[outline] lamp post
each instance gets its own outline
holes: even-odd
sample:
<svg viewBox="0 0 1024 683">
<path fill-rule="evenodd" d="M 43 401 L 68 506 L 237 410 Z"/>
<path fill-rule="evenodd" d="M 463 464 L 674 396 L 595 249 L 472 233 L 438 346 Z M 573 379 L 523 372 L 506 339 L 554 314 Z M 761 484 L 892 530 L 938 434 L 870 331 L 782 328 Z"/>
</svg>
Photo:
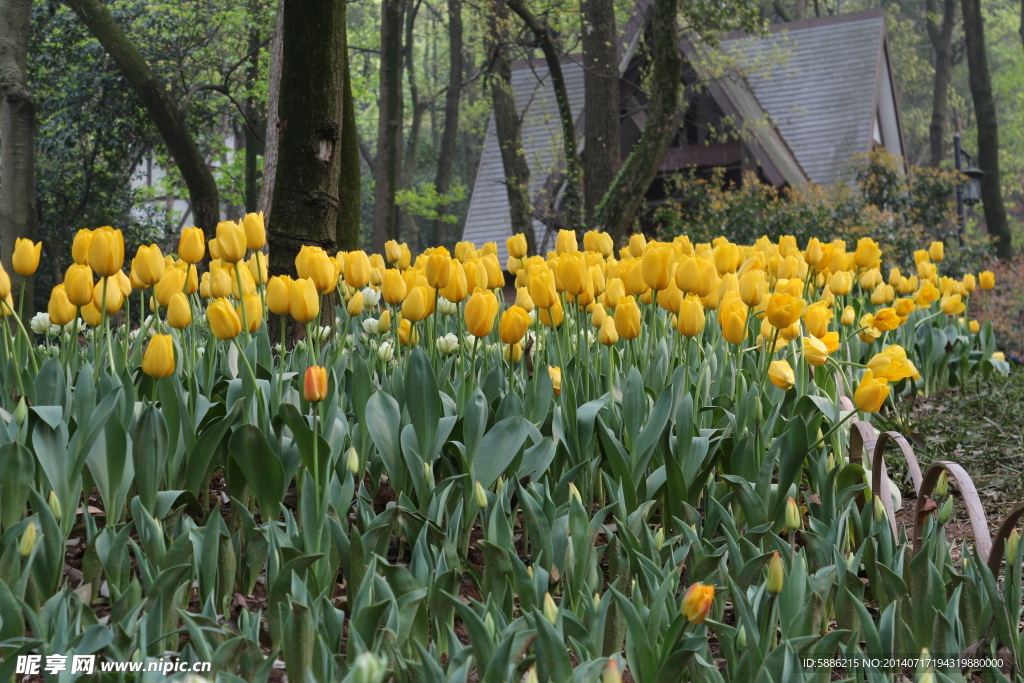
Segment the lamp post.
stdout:
<svg viewBox="0 0 1024 683">
<path fill-rule="evenodd" d="M 956 132 L 953 137 L 954 145 L 954 158 L 956 170 L 967 176 L 966 182 L 958 184 L 956 188 L 957 214 L 959 224 L 958 237 L 962 246 L 966 228 L 967 208 L 976 204 L 981 201 L 981 179 L 984 175 L 983 171 L 973 166 L 971 156 L 962 149 L 960 132 Z"/>
</svg>

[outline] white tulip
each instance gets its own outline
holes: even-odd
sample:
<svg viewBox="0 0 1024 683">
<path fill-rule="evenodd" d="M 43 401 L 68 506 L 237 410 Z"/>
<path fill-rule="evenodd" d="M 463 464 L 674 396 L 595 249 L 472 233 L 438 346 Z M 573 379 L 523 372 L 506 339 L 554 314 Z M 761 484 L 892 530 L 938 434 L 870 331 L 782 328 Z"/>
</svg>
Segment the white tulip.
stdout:
<svg viewBox="0 0 1024 683">
<path fill-rule="evenodd" d="M 380 297 L 380 293 L 376 290 L 370 287 L 367 287 L 362 290 L 364 307 L 368 307 L 370 308 L 374 307 L 378 304 Z"/>
<path fill-rule="evenodd" d="M 437 303 L 436 308 L 438 312 L 444 315 L 453 314 L 457 312 L 458 308 L 457 304 L 448 300 L 443 297 L 439 297 Z"/>
<path fill-rule="evenodd" d="M 394 350 L 391 341 L 384 341 L 377 350 L 378 359 L 385 363 L 390 362 L 394 356 Z"/>
<path fill-rule="evenodd" d="M 362 326 L 364 331 L 368 334 L 377 334 L 378 332 L 379 320 L 375 318 L 367 318 L 362 321 Z"/>
<path fill-rule="evenodd" d="M 436 347 L 438 351 L 444 354 L 449 354 L 455 351 L 458 347 L 458 339 L 456 335 L 452 333 L 448 333 L 442 337 L 438 337 L 436 341 Z"/>
</svg>

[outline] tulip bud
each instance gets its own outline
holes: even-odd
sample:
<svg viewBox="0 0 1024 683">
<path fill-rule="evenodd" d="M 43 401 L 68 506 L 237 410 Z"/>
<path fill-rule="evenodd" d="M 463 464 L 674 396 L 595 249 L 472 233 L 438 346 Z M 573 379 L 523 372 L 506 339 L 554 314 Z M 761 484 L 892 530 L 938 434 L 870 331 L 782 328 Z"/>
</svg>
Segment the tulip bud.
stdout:
<svg viewBox="0 0 1024 683">
<path fill-rule="evenodd" d="M 25 398 L 21 396 L 15 411 L 15 419 L 18 426 L 21 426 L 25 421 L 27 417 L 27 404 Z"/>
<path fill-rule="evenodd" d="M 531 667 L 523 680 L 523 683 L 540 683 L 536 672 L 536 667 Z"/>
<path fill-rule="evenodd" d="M 945 501 L 939 509 L 938 520 L 940 525 L 945 524 L 948 522 L 952 514 L 953 508 L 953 501 L 952 497 L 947 497 Z"/>
<path fill-rule="evenodd" d="M 737 632 L 735 638 L 735 646 L 737 650 L 745 650 L 747 645 L 747 641 L 746 630 L 742 625 L 738 625 Z"/>
<path fill-rule="evenodd" d="M 596 612 L 600 609 L 601 601 L 601 595 L 595 592 L 593 597 L 592 604 L 594 611 Z"/>
<path fill-rule="evenodd" d="M 873 498 L 874 517 L 876 522 L 882 523 L 886 516 L 886 512 L 883 501 L 880 496 L 876 495 Z"/>
<path fill-rule="evenodd" d="M 476 481 L 474 485 L 474 499 L 478 507 L 483 508 L 487 508 L 488 504 L 486 493 L 479 481 Z"/>
<path fill-rule="evenodd" d="M 346 461 L 346 468 L 353 474 L 359 474 L 360 470 L 359 456 L 358 453 L 354 447 L 350 447 L 347 452 Z"/>
<path fill-rule="evenodd" d="M 802 524 L 802 515 L 793 497 L 789 497 L 786 504 L 785 517 L 785 526 L 788 532 L 792 532 L 801 528 Z"/>
<path fill-rule="evenodd" d="M 661 550 L 664 545 L 665 539 L 665 532 L 663 527 L 659 527 L 654 537 L 654 542 L 656 550 Z"/>
<path fill-rule="evenodd" d="M 934 497 L 937 498 L 945 497 L 948 493 L 948 474 L 946 470 L 942 470 L 940 473 L 933 490 Z"/>
<path fill-rule="evenodd" d="M 1005 547 L 1006 553 L 1007 563 L 1015 561 L 1020 543 L 1021 536 L 1017 529 L 1013 529 L 1010 533 L 1006 541 Z"/>
<path fill-rule="evenodd" d="M 313 403 L 321 402 L 327 397 L 328 387 L 328 380 L 325 368 L 318 366 L 312 366 L 307 369 L 304 377 L 303 398 L 307 401 Z"/>
<path fill-rule="evenodd" d="M 55 518 L 59 521 L 62 517 L 62 507 L 58 498 L 55 492 L 51 490 L 48 499 L 48 505 Z"/>
<path fill-rule="evenodd" d="M 681 605 L 681 613 L 691 624 L 698 625 L 704 622 L 710 611 L 714 598 L 714 585 L 704 585 L 698 582 L 691 585 L 684 595 Z"/>
<path fill-rule="evenodd" d="M 30 522 L 26 530 L 21 537 L 19 545 L 19 554 L 23 557 L 28 557 L 32 552 L 35 546 L 37 538 L 37 530 L 34 522 Z"/>
<path fill-rule="evenodd" d="M 429 463 L 423 463 L 423 475 L 424 481 L 429 485 L 434 484 L 432 471 L 431 467 Z"/>
<path fill-rule="evenodd" d="M 544 597 L 543 614 L 552 625 L 555 625 L 557 622 L 559 611 L 550 593 L 546 592 Z"/>
<path fill-rule="evenodd" d="M 582 505 L 582 499 L 577 487 L 570 481 L 569 486 L 570 499 Z"/>
<path fill-rule="evenodd" d="M 484 625 L 487 632 L 489 636 L 493 639 L 496 634 L 496 629 L 492 614 L 488 612 L 485 617 L 484 621 Z"/>
<path fill-rule="evenodd" d="M 836 467 L 836 461 L 834 453 L 830 452 L 828 456 L 826 464 L 827 468 L 827 471 L 830 471 Z"/>
<path fill-rule="evenodd" d="M 609 659 L 609 660 L 602 677 L 602 683 L 621 683 L 622 678 L 617 661 L 614 659 Z"/>
<path fill-rule="evenodd" d="M 775 596 L 781 593 L 784 585 L 784 571 L 782 562 L 778 552 L 775 552 L 769 562 L 766 589 L 769 595 Z"/>
</svg>

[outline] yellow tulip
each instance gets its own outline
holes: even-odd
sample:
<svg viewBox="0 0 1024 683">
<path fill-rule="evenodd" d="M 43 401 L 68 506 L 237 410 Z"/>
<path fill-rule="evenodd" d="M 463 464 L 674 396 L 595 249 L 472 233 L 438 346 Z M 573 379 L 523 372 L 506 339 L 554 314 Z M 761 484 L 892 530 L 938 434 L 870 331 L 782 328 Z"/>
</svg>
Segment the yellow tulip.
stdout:
<svg viewBox="0 0 1024 683">
<path fill-rule="evenodd" d="M 824 345 L 828 354 L 830 355 L 840 348 L 838 332 L 833 331 L 827 333 L 820 338 L 820 340 Z"/>
<path fill-rule="evenodd" d="M 436 253 L 429 256 L 426 263 L 425 271 L 425 275 L 429 285 L 434 288 L 443 290 L 448 283 L 452 270 L 452 259 L 446 254 Z"/>
<path fill-rule="evenodd" d="M 132 271 L 139 282 L 147 287 L 157 284 L 162 277 L 165 269 L 165 260 L 157 245 L 153 244 L 148 246 L 143 245 L 139 246 L 135 257 L 132 262 Z"/>
<path fill-rule="evenodd" d="M 402 309 L 402 318 L 415 322 L 421 321 L 430 313 L 430 309 L 432 302 L 432 293 L 427 287 L 417 286 L 411 289 L 406 296 L 403 302 Z"/>
<path fill-rule="evenodd" d="M 12 256 L 12 265 L 15 272 L 24 277 L 30 276 L 35 273 L 39 263 L 42 243 L 40 242 L 33 244 L 32 240 L 21 238 L 17 238 Z"/>
<path fill-rule="evenodd" d="M 552 307 L 539 309 L 538 317 L 542 324 L 550 328 L 558 327 L 562 322 L 564 318 L 564 314 L 562 306 L 560 302 L 556 300 Z"/>
<path fill-rule="evenodd" d="M 82 228 L 75 235 L 72 246 L 72 258 L 75 263 L 81 265 L 89 265 L 89 252 L 91 247 L 92 235 L 92 230 Z"/>
<path fill-rule="evenodd" d="M 930 259 L 935 262 L 941 262 L 944 258 L 944 243 L 940 241 L 931 242 L 928 252 Z"/>
<path fill-rule="evenodd" d="M 609 346 L 615 345 L 619 339 L 619 335 L 613 317 L 605 315 L 598 332 L 598 340 L 602 345 Z"/>
<path fill-rule="evenodd" d="M 371 264 L 365 252 L 360 250 L 351 252 L 346 256 L 345 277 L 346 283 L 351 287 L 358 289 L 365 287 L 370 282 L 371 270 Z"/>
<path fill-rule="evenodd" d="M 464 263 L 467 260 L 476 257 L 476 250 L 475 243 L 463 241 L 457 243 L 455 249 L 455 258 L 459 261 Z"/>
<path fill-rule="evenodd" d="M 186 278 L 186 274 L 179 269 L 173 268 L 165 271 L 161 278 L 154 287 L 154 293 L 159 304 L 165 307 L 169 305 L 171 297 L 176 293 L 181 293 L 184 289 Z"/>
<path fill-rule="evenodd" d="M 882 253 L 876 241 L 866 237 L 859 239 L 854 256 L 854 262 L 858 267 L 865 268 L 874 268 L 879 261 Z"/>
<path fill-rule="evenodd" d="M 807 308 L 804 314 L 804 324 L 806 329 L 809 334 L 817 338 L 821 338 L 827 333 L 830 322 L 833 319 L 834 315 L 824 302 L 816 302 Z"/>
<path fill-rule="evenodd" d="M 620 278 L 612 278 L 607 281 L 604 294 L 605 300 L 605 305 L 613 308 L 617 307 L 621 299 L 625 297 L 625 289 L 624 284 Z"/>
<path fill-rule="evenodd" d="M 972 293 L 976 289 L 977 283 L 974 274 L 965 274 L 962 280 L 962 284 L 964 289 L 968 294 Z"/>
<path fill-rule="evenodd" d="M 244 228 L 234 221 L 225 221 L 218 223 L 216 229 L 217 247 L 219 251 L 219 257 L 226 262 L 234 264 L 244 259 L 247 246 L 247 237 Z"/>
<path fill-rule="evenodd" d="M 75 306 L 84 306 L 92 302 L 93 292 L 93 274 L 89 266 L 76 263 L 69 266 L 65 274 L 64 283 L 69 302 Z"/>
<path fill-rule="evenodd" d="M 768 377 L 773 384 L 782 390 L 787 391 L 795 386 L 795 374 L 789 363 L 785 360 L 777 360 L 771 362 L 768 373 Z"/>
<path fill-rule="evenodd" d="M 719 274 L 734 273 L 738 265 L 740 255 L 739 250 L 736 245 L 724 240 L 716 246 L 713 253 L 715 267 Z"/>
<path fill-rule="evenodd" d="M 52 289 L 47 310 L 51 324 L 63 326 L 71 322 L 74 318 L 76 312 L 75 307 L 69 300 L 63 284 L 59 284 Z"/>
<path fill-rule="evenodd" d="M 846 271 L 838 271 L 833 273 L 829 279 L 828 285 L 830 290 L 836 295 L 847 295 L 852 289 L 853 279 L 851 274 Z"/>
<path fill-rule="evenodd" d="M 179 329 L 184 329 L 191 323 L 192 319 L 191 309 L 185 295 L 180 291 L 174 293 L 171 297 L 167 309 L 167 322 L 172 328 Z"/>
<path fill-rule="evenodd" d="M 154 378 L 162 378 L 171 375 L 175 370 L 174 345 L 171 335 L 165 334 L 155 334 L 150 338 L 143 358 L 142 367 L 144 374 Z"/>
<path fill-rule="evenodd" d="M 856 317 L 855 309 L 851 306 L 846 306 L 842 314 L 840 322 L 843 326 L 848 327 L 852 325 L 855 321 Z"/>
<path fill-rule="evenodd" d="M 213 298 L 221 298 L 230 296 L 234 288 L 233 275 L 230 265 L 222 264 L 218 261 L 213 261 L 209 273 L 209 295 Z"/>
<path fill-rule="evenodd" d="M 916 305 L 913 299 L 907 298 L 901 298 L 896 301 L 895 310 L 901 321 L 901 323 L 905 321 L 909 314 L 916 310 Z"/>
<path fill-rule="evenodd" d="M 803 337 L 803 351 L 804 357 L 809 365 L 816 367 L 825 365 L 828 359 L 828 350 L 824 342 L 817 338 L 818 337 Z"/>
<path fill-rule="evenodd" d="M 315 319 L 319 312 L 319 299 L 316 287 L 312 280 L 304 278 L 297 278 L 289 282 L 289 312 L 295 320 L 301 323 L 308 323 Z"/>
<path fill-rule="evenodd" d="M 765 272 L 758 270 L 750 270 L 739 277 L 739 292 L 741 300 L 748 306 L 755 307 L 759 305 L 765 294 L 766 287 Z"/>
<path fill-rule="evenodd" d="M 628 340 L 634 339 L 639 336 L 642 324 L 642 318 L 640 310 L 633 297 L 624 297 L 619 302 L 615 309 L 614 320 L 619 337 Z"/>
<path fill-rule="evenodd" d="M 88 304 L 80 308 L 81 317 L 90 327 L 99 327 L 102 322 L 102 314 L 93 301 L 90 300 Z"/>
<path fill-rule="evenodd" d="M 515 304 L 528 312 L 535 310 L 535 305 L 530 295 L 527 287 L 518 287 L 516 297 Z"/>
<path fill-rule="evenodd" d="M 385 309 L 381 314 L 378 320 L 377 327 L 377 334 L 383 334 L 389 331 L 391 322 L 390 310 Z"/>
<path fill-rule="evenodd" d="M 709 614 L 714 600 L 715 591 L 713 585 L 704 585 L 698 582 L 691 585 L 684 595 L 681 605 L 681 613 L 691 624 L 698 625 L 703 623 Z"/>
<path fill-rule="evenodd" d="M 697 258 L 690 256 L 681 260 L 675 272 L 676 285 L 685 293 L 695 292 L 698 288 L 701 280 L 701 269 L 700 264 Z"/>
<path fill-rule="evenodd" d="M 499 322 L 499 335 L 502 343 L 508 345 L 515 344 L 522 340 L 528 329 L 530 322 L 529 313 L 524 309 L 514 304 L 503 313 Z"/>
<path fill-rule="evenodd" d="M 487 254 L 481 259 L 486 275 L 486 287 L 489 289 L 495 289 L 504 286 L 505 282 L 503 272 L 495 254 Z"/>
<path fill-rule="evenodd" d="M 969 323 L 969 328 L 971 333 L 976 334 L 980 331 L 980 326 L 978 320 L 971 320 Z M 53 316 L 51 314 L 51 321 L 53 320 Z"/>
<path fill-rule="evenodd" d="M 715 265 L 712 261 L 698 257 L 697 261 L 701 272 L 700 280 L 694 292 L 701 297 L 706 297 L 714 291 L 719 281 L 717 269 Z"/>
<path fill-rule="evenodd" d="M 499 306 L 493 292 L 479 290 L 470 297 L 465 306 L 464 315 L 466 327 L 470 334 L 477 337 L 485 337 L 492 331 Z"/>
<path fill-rule="evenodd" d="M 550 270 L 544 266 L 530 269 L 528 287 L 530 296 L 536 306 L 542 309 L 546 309 L 552 307 L 558 300 L 555 288 L 554 278 Z"/>
<path fill-rule="evenodd" d="M 666 289 L 672 274 L 672 267 L 675 255 L 671 246 L 664 245 L 651 247 L 643 256 L 641 264 L 641 274 L 646 285 L 652 290 L 659 291 Z"/>
<path fill-rule="evenodd" d="M 383 297 L 386 303 L 390 305 L 395 305 L 400 303 L 405 299 L 408 289 L 408 287 L 400 272 L 396 269 L 387 269 L 383 275 L 381 289 Z"/>
<path fill-rule="evenodd" d="M 519 362 L 521 360 L 523 353 L 523 348 L 521 343 L 515 343 L 515 344 L 504 346 L 502 355 L 504 359 L 514 364 Z M 511 356 L 509 352 L 511 348 Z"/>
<path fill-rule="evenodd" d="M 882 406 L 885 400 L 889 395 L 891 388 L 886 382 L 875 378 L 872 371 L 868 368 L 862 377 L 854 395 L 854 402 L 859 410 L 870 413 L 877 412 Z"/>
<path fill-rule="evenodd" d="M 703 331 L 706 321 L 704 308 L 699 298 L 694 295 L 688 295 L 681 301 L 678 316 L 678 328 L 681 334 L 687 337 L 693 337 L 699 334 Z"/>
<path fill-rule="evenodd" d="M 586 269 L 585 262 L 577 251 L 576 253 L 563 255 L 559 260 L 557 274 L 561 290 L 574 297 L 586 290 Z"/>
<path fill-rule="evenodd" d="M 441 294 L 444 298 L 453 303 L 459 303 L 463 301 L 469 292 L 465 269 L 461 262 L 452 260 L 450 262 L 450 269 L 447 284 L 441 288 Z"/>
<path fill-rule="evenodd" d="M 90 267 L 101 277 L 111 277 L 122 267 L 124 258 L 124 244 L 121 230 L 115 230 L 109 226 L 105 226 L 93 231 L 88 258 Z"/>
<path fill-rule="evenodd" d="M 657 292 L 657 302 L 660 307 L 667 311 L 674 314 L 678 314 L 683 296 L 682 292 L 678 287 L 673 279 L 669 278 L 667 287 Z"/>
<path fill-rule="evenodd" d="M 894 330 L 900 325 L 900 318 L 894 308 L 889 307 L 881 309 L 874 314 L 873 326 L 882 332 Z"/>
<path fill-rule="evenodd" d="M 209 326 L 214 335 L 221 340 L 232 340 L 241 332 L 241 322 L 235 310 L 227 298 L 219 298 L 207 307 L 206 315 Z"/>
<path fill-rule="evenodd" d="M 255 332 L 261 327 L 263 320 L 263 310 L 261 301 L 259 295 L 253 293 L 245 294 L 244 300 L 240 301 L 236 306 L 236 312 L 240 320 L 244 320 L 248 325 L 248 331 L 251 333 Z M 244 307 L 244 318 L 243 315 L 243 305 Z"/>
<path fill-rule="evenodd" d="M 124 300 L 123 294 L 112 278 L 107 278 L 105 285 L 103 278 L 95 284 L 93 292 L 93 303 L 101 312 L 105 311 L 108 316 L 120 310 Z M 106 290 L 104 294 L 104 286 Z"/>
<path fill-rule="evenodd" d="M 738 345 L 743 343 L 746 336 L 746 328 L 747 306 L 742 303 L 738 294 L 728 291 L 718 308 L 718 318 L 722 333 L 727 342 Z"/>
<path fill-rule="evenodd" d="M 596 302 L 592 305 L 590 312 L 591 313 L 590 322 L 593 327 L 600 328 L 604 322 L 605 319 L 609 317 L 602 303 Z"/>
<path fill-rule="evenodd" d="M 419 332 L 414 329 L 410 320 L 404 318 L 400 320 L 398 332 L 399 343 L 403 346 L 409 347 L 417 344 L 419 336 Z"/>
<path fill-rule="evenodd" d="M 267 283 L 268 279 L 268 260 L 263 254 L 258 257 L 256 253 L 253 253 L 246 263 L 247 269 L 255 283 L 259 285 Z M 334 282 L 337 283 L 337 278 L 334 278 Z"/>
<path fill-rule="evenodd" d="M 208 245 L 208 251 L 210 255 L 211 259 L 221 260 L 222 256 L 218 244 L 217 238 L 215 237 L 209 240 Z"/>
<path fill-rule="evenodd" d="M 555 251 L 558 255 L 567 254 L 571 254 L 579 251 L 578 244 L 575 232 L 570 230 L 559 230 L 555 244 Z"/>
<path fill-rule="evenodd" d="M 193 264 L 203 260 L 205 253 L 205 237 L 202 230 L 196 227 L 186 227 L 183 230 L 179 240 L 178 253 L 179 258 L 189 263 Z"/>
<path fill-rule="evenodd" d="M 643 267 L 641 258 L 634 258 L 629 264 L 624 281 L 628 295 L 635 296 L 643 294 L 650 290 L 643 277 Z"/>
<path fill-rule="evenodd" d="M 555 395 L 560 395 L 562 374 L 561 372 L 561 368 L 557 366 L 548 366 L 548 372 Z"/>
<path fill-rule="evenodd" d="M 266 238 L 263 211 L 253 213 L 249 213 L 245 215 L 242 222 L 245 235 L 247 248 L 251 250 L 261 250 L 266 243 Z"/>
<path fill-rule="evenodd" d="M 267 284 L 265 295 L 267 308 L 273 313 L 281 316 L 289 314 L 290 304 L 290 292 L 289 287 L 291 280 L 290 276 L 285 275 L 271 277 Z"/>
<path fill-rule="evenodd" d="M 519 233 L 506 240 L 506 245 L 509 256 L 517 259 L 521 259 L 528 255 L 528 244 L 524 233 Z M 584 241 L 586 245 L 586 237 Z"/>
<path fill-rule="evenodd" d="M 891 345 L 875 355 L 866 363 L 868 368 L 878 380 L 890 382 L 897 382 L 903 379 L 912 378 L 916 372 L 916 368 L 908 358 L 905 349 L 898 345 Z"/>
<path fill-rule="evenodd" d="M 629 251 L 633 258 L 637 258 L 642 257 L 646 249 L 647 244 L 645 236 L 641 233 L 634 233 L 629 240 Z"/>
<path fill-rule="evenodd" d="M 387 241 L 385 244 L 385 255 L 389 263 L 394 265 L 401 259 L 402 255 L 401 247 L 397 241 L 392 239 Z"/>
<path fill-rule="evenodd" d="M 766 317 L 770 324 L 779 329 L 788 327 L 798 320 L 804 311 L 805 303 L 803 299 L 784 292 L 776 292 L 769 298 L 766 310 Z"/>
<path fill-rule="evenodd" d="M 958 315 L 966 309 L 966 305 L 962 301 L 960 294 L 952 294 L 942 298 L 941 303 L 941 309 L 944 314 L 951 315 Z"/>
</svg>

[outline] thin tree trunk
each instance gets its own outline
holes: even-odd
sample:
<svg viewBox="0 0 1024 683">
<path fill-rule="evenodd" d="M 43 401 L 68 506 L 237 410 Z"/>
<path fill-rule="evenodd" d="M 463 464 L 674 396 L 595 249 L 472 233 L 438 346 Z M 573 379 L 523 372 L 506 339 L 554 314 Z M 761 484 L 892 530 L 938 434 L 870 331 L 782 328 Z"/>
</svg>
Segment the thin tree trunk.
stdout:
<svg viewBox="0 0 1024 683">
<path fill-rule="evenodd" d="M 575 122 L 568 96 L 559 56 L 550 29 L 546 23 L 536 18 L 525 5 L 524 0 L 506 0 L 511 10 L 519 16 L 534 35 L 544 55 L 555 94 L 561 125 L 566 166 L 565 175 L 565 189 L 561 205 L 562 214 L 566 229 L 577 231 L 582 227 L 583 211 L 583 168 L 577 151 Z"/>
<path fill-rule="evenodd" d="M 586 225 L 592 227 L 596 218 L 598 205 L 613 182 L 620 165 L 620 98 L 616 43 L 618 39 L 615 22 L 614 5 L 612 0 L 582 0 L 582 38 L 585 98 L 584 105 L 584 190 Z"/>
<path fill-rule="evenodd" d="M 435 182 L 436 191 L 441 197 L 449 191 L 456 149 L 459 119 L 459 110 L 462 87 L 463 71 L 463 43 L 462 0 L 448 0 L 449 77 L 446 95 L 444 128 L 441 140 Z M 444 245 L 447 239 L 447 223 L 443 220 L 448 209 L 447 205 L 439 205 L 438 216 L 433 223 L 431 239 L 433 245 Z"/>
<path fill-rule="evenodd" d="M 421 0 L 417 0 L 414 4 L 410 4 L 405 21 L 405 38 L 403 48 L 412 109 L 412 120 L 403 157 L 402 171 L 399 185 L 400 189 L 408 191 L 412 189 L 415 176 L 418 147 L 421 134 L 423 117 L 430 103 L 421 99 L 418 81 L 415 71 L 414 34 L 415 23 Z M 403 237 L 414 254 L 420 250 L 419 227 L 413 215 L 407 210 L 401 210 L 401 217 L 405 229 Z"/>
<path fill-rule="evenodd" d="M 380 65 L 378 135 L 375 167 L 375 186 L 373 248 L 377 253 L 383 253 L 385 241 L 397 238 L 396 209 L 395 199 L 398 178 L 400 143 L 402 99 L 401 60 L 403 5 L 401 0 L 383 0 L 382 7 Z"/>
<path fill-rule="evenodd" d="M 285 2 L 283 6 L 283 55 L 279 105 L 280 127 L 279 154 L 273 200 L 273 218 L 268 227 L 270 247 L 270 269 L 275 274 L 295 274 L 294 259 L 302 245 L 316 245 L 333 254 L 337 250 L 336 227 L 341 203 L 338 194 L 342 169 L 341 137 L 343 120 L 344 71 L 345 47 L 345 0 L 307 0 L 302 3 Z M 328 317 L 333 316 L 333 306 L 324 305 Z"/>
<path fill-rule="evenodd" d="M 248 7 L 249 28 L 248 49 L 252 55 L 246 68 L 245 81 L 247 94 L 246 103 L 246 116 L 248 120 L 244 125 L 245 161 L 245 207 L 247 212 L 257 211 L 258 197 L 257 160 L 259 150 L 259 142 L 256 134 L 252 127 L 259 118 L 257 110 L 257 99 L 254 91 L 258 75 L 260 32 L 257 20 L 258 4 L 253 0 L 249 0 Z"/>
<path fill-rule="evenodd" d="M 939 16 L 939 0 L 926 0 L 926 25 L 935 56 L 935 68 L 932 115 L 929 129 L 930 163 L 931 167 L 938 168 L 945 155 L 948 124 L 948 95 L 951 67 L 951 41 L 955 20 L 956 0 L 943 0 L 941 25 L 936 23 Z"/>
<path fill-rule="evenodd" d="M 650 94 L 650 104 L 644 130 L 598 209 L 599 223 L 618 242 L 632 225 L 637 212 L 642 205 L 647 191 L 656 176 L 670 144 L 675 130 L 677 105 L 682 73 L 682 61 L 676 35 L 676 18 L 678 10 L 678 0 L 655 0 L 652 23 L 652 69 L 647 90 Z"/>
<path fill-rule="evenodd" d="M 164 141 L 180 172 L 189 192 L 191 210 L 197 224 L 209 237 L 213 236 L 215 227 L 220 218 L 219 195 L 213 175 L 187 127 L 179 109 L 168 91 L 138 50 L 128 39 L 105 6 L 98 0 L 66 0 L 67 5 L 71 8 L 101 44 L 133 87 Z"/>
<path fill-rule="evenodd" d="M 532 205 L 529 194 L 529 169 L 521 139 L 521 121 L 513 94 L 511 82 L 511 65 L 508 55 L 510 17 L 504 0 L 490 0 L 488 35 L 489 43 L 488 52 L 492 57 L 492 98 L 496 132 L 506 177 L 506 186 L 510 209 L 512 234 L 522 233 L 526 236 L 529 253 L 536 253 L 537 246 L 533 228 Z"/>
<path fill-rule="evenodd" d="M 358 249 L 360 242 L 361 212 L 361 171 L 358 133 L 351 84 L 351 67 L 347 47 L 347 31 L 342 33 L 345 42 L 343 122 L 341 136 L 341 172 L 339 190 L 340 207 L 338 213 L 336 229 L 336 239 L 340 250 L 350 251 Z M 345 10 L 347 15 L 347 0 Z"/>
<path fill-rule="evenodd" d="M 264 147 L 264 160 L 263 177 L 258 206 L 264 213 L 264 220 L 269 221 L 272 208 L 272 202 L 276 177 L 280 132 L 279 109 L 281 72 L 283 57 L 283 0 L 279 0 L 270 57 L 267 122 Z"/>
<path fill-rule="evenodd" d="M 35 202 L 35 169 L 34 164 L 35 100 L 27 84 L 26 69 L 32 7 L 32 0 L 0 0 L 0 257 L 16 289 L 21 279 L 13 270 L 11 260 L 17 238 L 36 239 L 37 217 Z M 26 281 L 29 311 L 33 311 L 32 280 Z"/>
<path fill-rule="evenodd" d="M 983 20 L 981 13 L 980 0 L 963 0 L 962 9 L 969 74 L 969 84 L 973 99 L 978 131 L 978 164 L 984 175 L 981 184 L 983 208 L 987 229 L 997 255 L 1001 259 L 1012 258 L 1012 238 L 1002 197 L 999 158 L 998 123 L 986 53 Z"/>
</svg>

